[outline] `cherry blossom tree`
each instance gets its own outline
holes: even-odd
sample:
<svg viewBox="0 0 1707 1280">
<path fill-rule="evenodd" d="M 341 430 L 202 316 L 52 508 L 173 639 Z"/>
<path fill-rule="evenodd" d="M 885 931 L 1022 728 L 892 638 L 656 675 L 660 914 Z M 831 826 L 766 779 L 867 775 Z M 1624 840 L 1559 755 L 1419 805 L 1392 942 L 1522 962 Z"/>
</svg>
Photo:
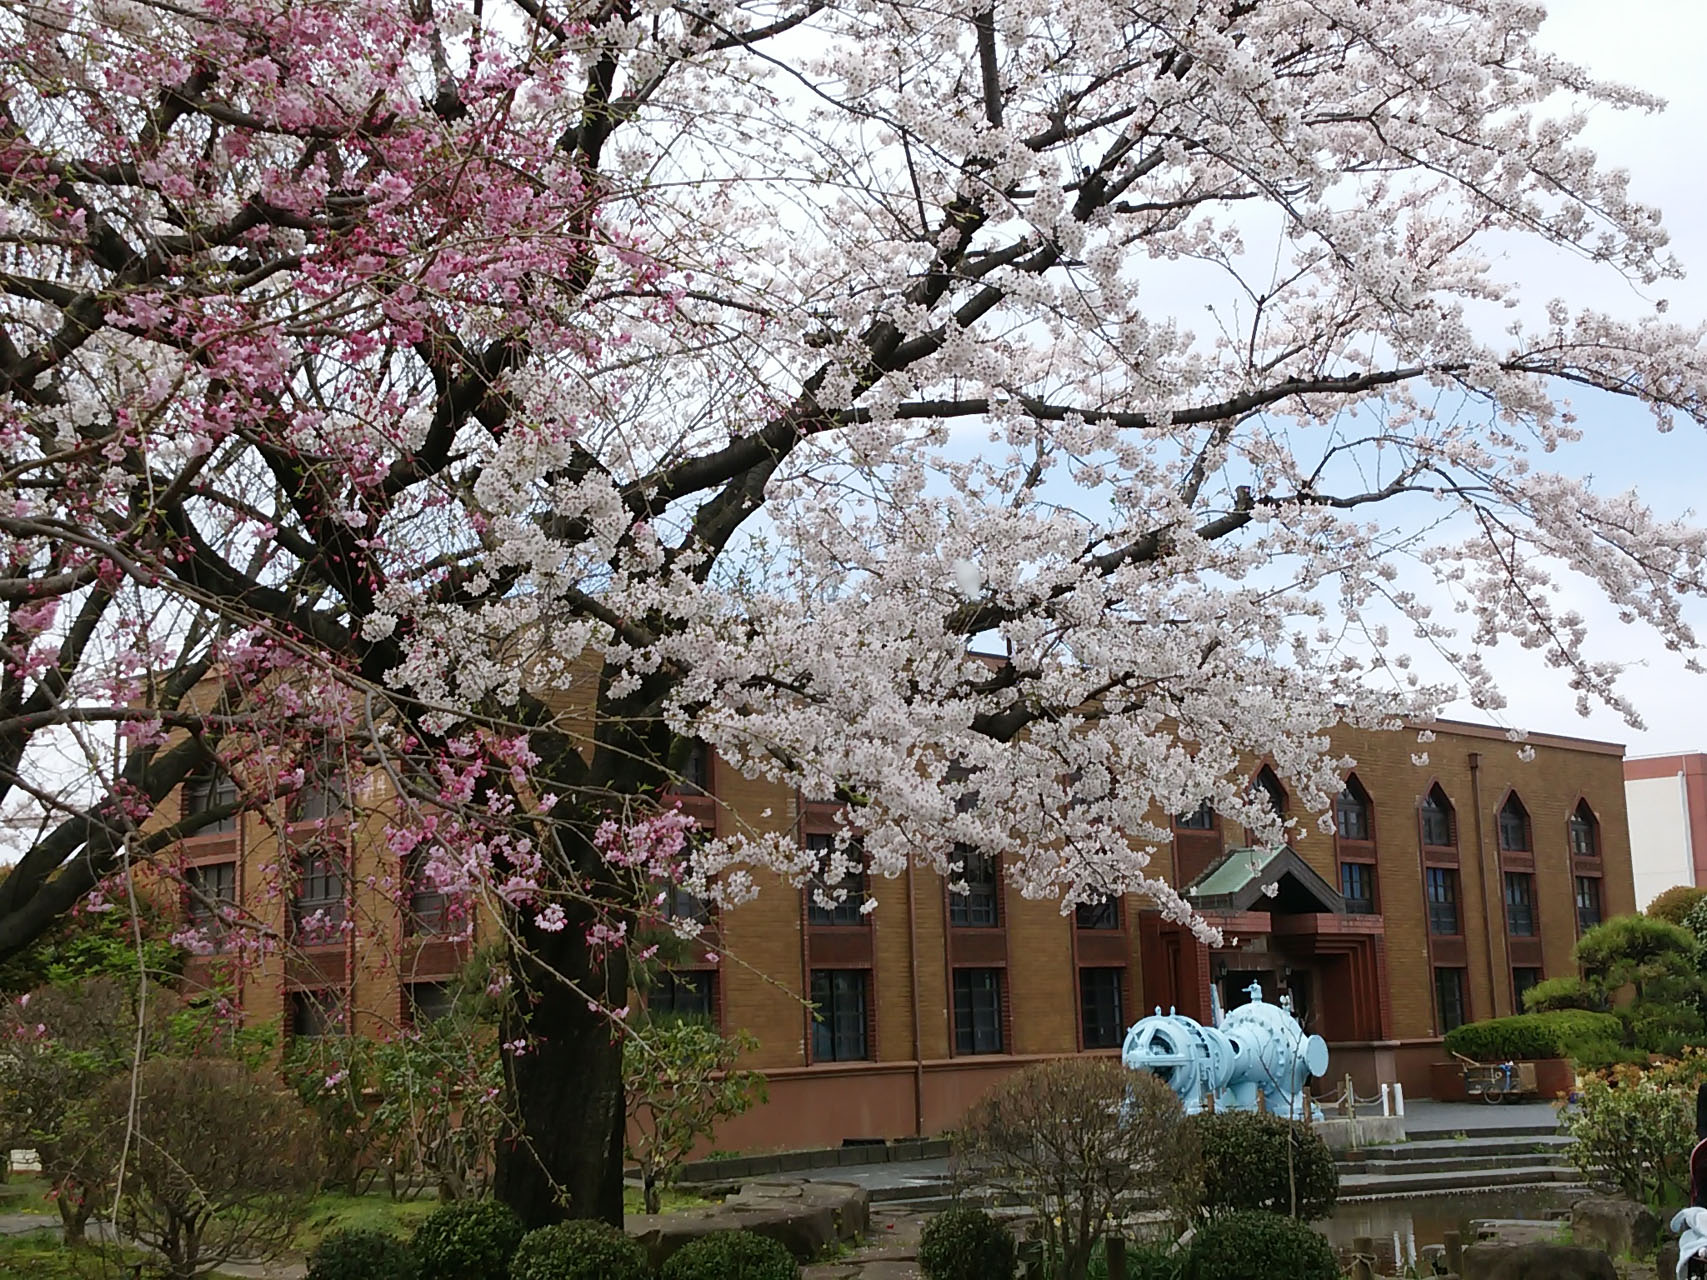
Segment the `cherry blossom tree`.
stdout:
<svg viewBox="0 0 1707 1280">
<path fill-rule="evenodd" d="M 528 1219 L 620 1215 L 621 1024 L 633 939 L 664 878 L 733 905 L 770 873 L 807 874 L 798 843 L 753 831 L 693 839 L 666 796 L 698 741 L 734 768 L 840 804 L 873 873 L 954 868 L 965 847 L 1001 854 L 1022 893 L 1071 901 L 1142 890 L 1178 919 L 1187 909 L 1146 867 L 1173 814 L 1205 802 L 1277 842 L 1279 821 L 1246 793 L 1245 761 L 1266 756 L 1309 810 L 1339 789 L 1327 728 L 1426 717 L 1448 694 L 1411 673 L 1406 644 L 1443 653 L 1481 706 L 1499 705 L 1482 657 L 1498 641 L 1539 649 L 1580 697 L 1626 707 L 1561 585 L 1582 578 L 1671 647 L 1694 650 L 1686 603 L 1704 588 L 1702 531 L 1549 467 L 1583 433 L 1571 395 L 1640 401 L 1662 429 L 1707 418 L 1701 329 L 1667 320 L 1656 291 L 1677 274 L 1657 214 L 1578 141 L 1585 111 L 1658 105 L 1543 52 L 1540 6 L 1520 0 L 1123 0 L 1119 3 L 535 0 L 0 0 L 0 438 L 4 443 L 0 804 L 38 824 L 0 896 L 0 956 L 89 891 L 189 830 L 145 825 L 167 793 L 211 760 L 241 783 L 227 811 L 299 794 L 319 742 L 392 779 L 394 852 L 425 850 L 440 886 L 493 903 L 510 937 L 507 1079 L 522 1139 L 498 1152 L 497 1191 Z M 1629 315 L 1573 309 L 1501 275 L 1512 244 L 1575 257 L 1628 284 Z"/>
</svg>

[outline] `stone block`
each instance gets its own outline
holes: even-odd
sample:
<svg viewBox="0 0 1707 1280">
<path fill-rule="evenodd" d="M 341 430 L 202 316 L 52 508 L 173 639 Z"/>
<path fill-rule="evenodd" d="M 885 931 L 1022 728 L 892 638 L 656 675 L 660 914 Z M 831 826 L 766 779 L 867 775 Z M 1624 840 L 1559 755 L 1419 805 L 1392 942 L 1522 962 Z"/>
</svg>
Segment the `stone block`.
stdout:
<svg viewBox="0 0 1707 1280">
<path fill-rule="evenodd" d="M 1477 1243 L 1462 1250 L 1462 1280 L 1619 1280 L 1609 1255 L 1599 1250 L 1567 1245 L 1530 1243 L 1516 1245 Z"/>
<path fill-rule="evenodd" d="M 1658 1280 L 1673 1280 L 1676 1274 L 1679 1258 L 1679 1242 L 1675 1240 L 1668 1240 L 1659 1246 L 1656 1259 L 1656 1271 Z"/>
<path fill-rule="evenodd" d="M 1602 1250 L 1613 1257 L 1649 1257 L 1656 1249 L 1660 1228 L 1659 1218 L 1644 1206 L 1623 1197 L 1591 1197 L 1573 1202 L 1571 1214 L 1571 1231 L 1573 1244 Z"/>
<path fill-rule="evenodd" d="M 864 1188 L 851 1184 L 828 1182 L 749 1182 L 720 1206 L 665 1215 L 638 1215 L 627 1219 L 627 1231 L 643 1246 L 654 1269 L 688 1242 L 719 1230 L 749 1230 L 780 1242 L 802 1261 L 812 1261 L 836 1240 L 853 1240 L 864 1234 L 869 1225 L 869 1200 Z"/>
</svg>

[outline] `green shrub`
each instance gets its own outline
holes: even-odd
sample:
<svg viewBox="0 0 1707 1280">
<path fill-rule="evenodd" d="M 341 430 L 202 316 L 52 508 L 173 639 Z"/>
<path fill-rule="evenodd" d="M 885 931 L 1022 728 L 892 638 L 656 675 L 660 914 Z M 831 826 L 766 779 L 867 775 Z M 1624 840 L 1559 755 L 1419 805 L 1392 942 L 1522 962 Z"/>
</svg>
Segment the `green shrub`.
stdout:
<svg viewBox="0 0 1707 1280">
<path fill-rule="evenodd" d="M 422 1220 L 412 1240 L 421 1280 L 483 1280 L 504 1274 L 526 1230 L 512 1210 L 499 1202 L 487 1200 L 452 1203 L 439 1208 Z"/>
<path fill-rule="evenodd" d="M 1650 903 L 1643 914 L 1676 925 L 1683 926 L 1691 910 L 1707 898 L 1707 890 L 1692 886 L 1675 886 L 1659 893 Z"/>
<path fill-rule="evenodd" d="M 325 1236 L 309 1255 L 305 1280 L 414 1280 L 417 1270 L 413 1248 L 409 1242 L 383 1230 L 354 1228 L 332 1231 Z"/>
<path fill-rule="evenodd" d="M 660 1280 L 796 1280 L 800 1270 L 788 1249 L 779 1242 L 749 1231 L 720 1231 L 693 1241 L 667 1259 L 660 1272 Z"/>
<path fill-rule="evenodd" d="M 650 1270 L 645 1255 L 638 1243 L 611 1225 L 598 1221 L 578 1220 L 542 1227 L 526 1234 L 515 1251 L 507 1272 L 512 1280 L 648 1280 Z"/>
<path fill-rule="evenodd" d="M 1011 1233 L 982 1209 L 968 1205 L 956 1205 L 931 1219 L 922 1230 L 917 1258 L 926 1280 L 981 1280 L 1010 1277 L 1014 1271 L 1016 1251 Z"/>
<path fill-rule="evenodd" d="M 1331 1153 L 1319 1135 L 1303 1123 L 1268 1113 L 1228 1111 L 1192 1117 L 1202 1153 L 1204 1190 L 1201 1208 L 1212 1216 L 1238 1211 L 1267 1210 L 1285 1215 L 1291 1209 L 1297 1218 L 1307 1222 L 1327 1216 L 1338 1199 L 1338 1175 Z"/>
<path fill-rule="evenodd" d="M 1523 995 L 1524 1012 L 1529 1013 L 1541 1013 L 1568 1010 L 1605 1011 L 1599 996 L 1580 976 L 1549 978 L 1527 989 Z"/>
<path fill-rule="evenodd" d="M 1198 1229 L 1191 1244 L 1185 1271 L 1186 1280 L 1339 1280 L 1340 1266 L 1325 1238 L 1304 1223 L 1278 1214 L 1255 1211 L 1231 1213 L 1215 1218 Z"/>
<path fill-rule="evenodd" d="M 1572 1159 L 1587 1177 L 1616 1186 L 1625 1196 L 1664 1214 L 1684 1205 L 1688 1194 L 1688 1159 L 1695 1140 L 1695 1086 L 1701 1075 L 1700 1059 L 1693 1059 L 1646 1072 L 1627 1067 L 1616 1068 L 1611 1081 L 1593 1076 L 1584 1081 L 1577 1106 L 1563 1113 L 1563 1127 L 1576 1140 L 1569 1149 Z"/>
<path fill-rule="evenodd" d="M 1524 1014 L 1466 1024 L 1446 1034 L 1444 1046 L 1448 1052 L 1484 1062 L 1570 1057 L 1577 1049 L 1596 1044 L 1618 1044 L 1622 1035 L 1622 1024 L 1615 1015 L 1578 1009 L 1563 1009 L 1551 1012 Z"/>
<path fill-rule="evenodd" d="M 1186 1251 L 1165 1244 L 1149 1243 L 1129 1243 L 1127 1251 L 1127 1280 L 1182 1280 L 1189 1255 Z M 1110 1280 L 1104 1241 L 1099 1243 L 1093 1252 L 1085 1280 Z"/>
</svg>

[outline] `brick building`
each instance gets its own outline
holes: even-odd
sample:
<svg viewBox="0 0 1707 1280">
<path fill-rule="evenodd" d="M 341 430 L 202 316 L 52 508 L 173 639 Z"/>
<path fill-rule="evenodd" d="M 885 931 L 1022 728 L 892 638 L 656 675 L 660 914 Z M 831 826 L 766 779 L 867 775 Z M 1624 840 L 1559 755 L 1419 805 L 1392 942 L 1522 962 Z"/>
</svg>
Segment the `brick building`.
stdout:
<svg viewBox="0 0 1707 1280">
<path fill-rule="evenodd" d="M 925 869 L 868 885 L 877 909 L 820 908 L 803 888 L 769 882 L 756 899 L 713 920 L 699 959 L 655 986 L 647 1000 L 752 1032 L 760 1044 L 750 1063 L 767 1074 L 770 1102 L 720 1132 L 717 1146 L 754 1150 L 941 1131 L 1004 1073 L 1040 1057 L 1115 1050 L 1130 1022 L 1159 1005 L 1206 1018 L 1213 985 L 1230 1008 L 1252 980 L 1290 994 L 1306 1024 L 1329 1040 L 1331 1077 L 1350 1071 L 1363 1089 L 1395 1078 L 1420 1096 L 1443 1033 L 1459 1022 L 1514 1012 L 1527 985 L 1572 971 L 1571 950 L 1582 927 L 1635 908 L 1621 746 L 1536 734 L 1527 763 L 1501 730 L 1450 722 L 1437 725 L 1426 767 L 1413 764 L 1414 734 L 1341 731 L 1335 748 L 1358 761 L 1335 808 L 1334 834 L 1323 834 L 1307 815 L 1297 847 L 1264 859 L 1209 809 L 1179 818 L 1161 870 L 1227 933 L 1228 945 L 1211 951 L 1133 896 L 1062 913 L 1057 903 L 1022 900 L 991 863 L 969 865 L 965 896 Z M 309 787 L 286 834 L 301 863 L 294 887 L 278 885 L 271 829 L 251 819 L 185 842 L 191 878 L 208 898 L 238 899 L 298 944 L 242 979 L 241 1002 L 253 1018 L 279 1018 L 288 1035 L 323 1034 L 329 1007 L 343 1010 L 356 1034 L 380 1034 L 439 1009 L 468 944 L 446 940 L 448 905 L 439 894 L 408 890 L 370 815 L 352 831 L 335 794 Z M 709 827 L 790 832 L 809 846 L 830 841 L 834 812 L 696 757 L 681 801 Z M 319 945 L 299 925 L 334 916 L 356 924 Z M 1289 812 L 1293 804 L 1271 771 L 1254 767 L 1251 778 Z"/>
</svg>

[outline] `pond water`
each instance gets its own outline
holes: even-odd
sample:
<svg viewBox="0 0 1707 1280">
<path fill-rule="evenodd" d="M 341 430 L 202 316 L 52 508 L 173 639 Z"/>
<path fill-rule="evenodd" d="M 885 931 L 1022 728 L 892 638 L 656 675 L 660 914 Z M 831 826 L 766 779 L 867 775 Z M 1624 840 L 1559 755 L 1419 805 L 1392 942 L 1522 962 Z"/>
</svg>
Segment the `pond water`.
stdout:
<svg viewBox="0 0 1707 1280">
<path fill-rule="evenodd" d="M 1392 1274 L 1416 1263 L 1423 1246 L 1443 1243 L 1445 1231 L 1458 1230 L 1466 1245 L 1474 1241 L 1468 1225 L 1474 1219 L 1546 1219 L 1568 1209 L 1571 1201 L 1583 1195 L 1580 1189 L 1571 1190 L 1540 1187 L 1501 1189 L 1458 1194 L 1413 1196 L 1401 1199 L 1341 1202 L 1327 1221 L 1316 1224 L 1340 1253 L 1348 1253 L 1356 1236 L 1372 1237 L 1378 1270 Z"/>
</svg>

